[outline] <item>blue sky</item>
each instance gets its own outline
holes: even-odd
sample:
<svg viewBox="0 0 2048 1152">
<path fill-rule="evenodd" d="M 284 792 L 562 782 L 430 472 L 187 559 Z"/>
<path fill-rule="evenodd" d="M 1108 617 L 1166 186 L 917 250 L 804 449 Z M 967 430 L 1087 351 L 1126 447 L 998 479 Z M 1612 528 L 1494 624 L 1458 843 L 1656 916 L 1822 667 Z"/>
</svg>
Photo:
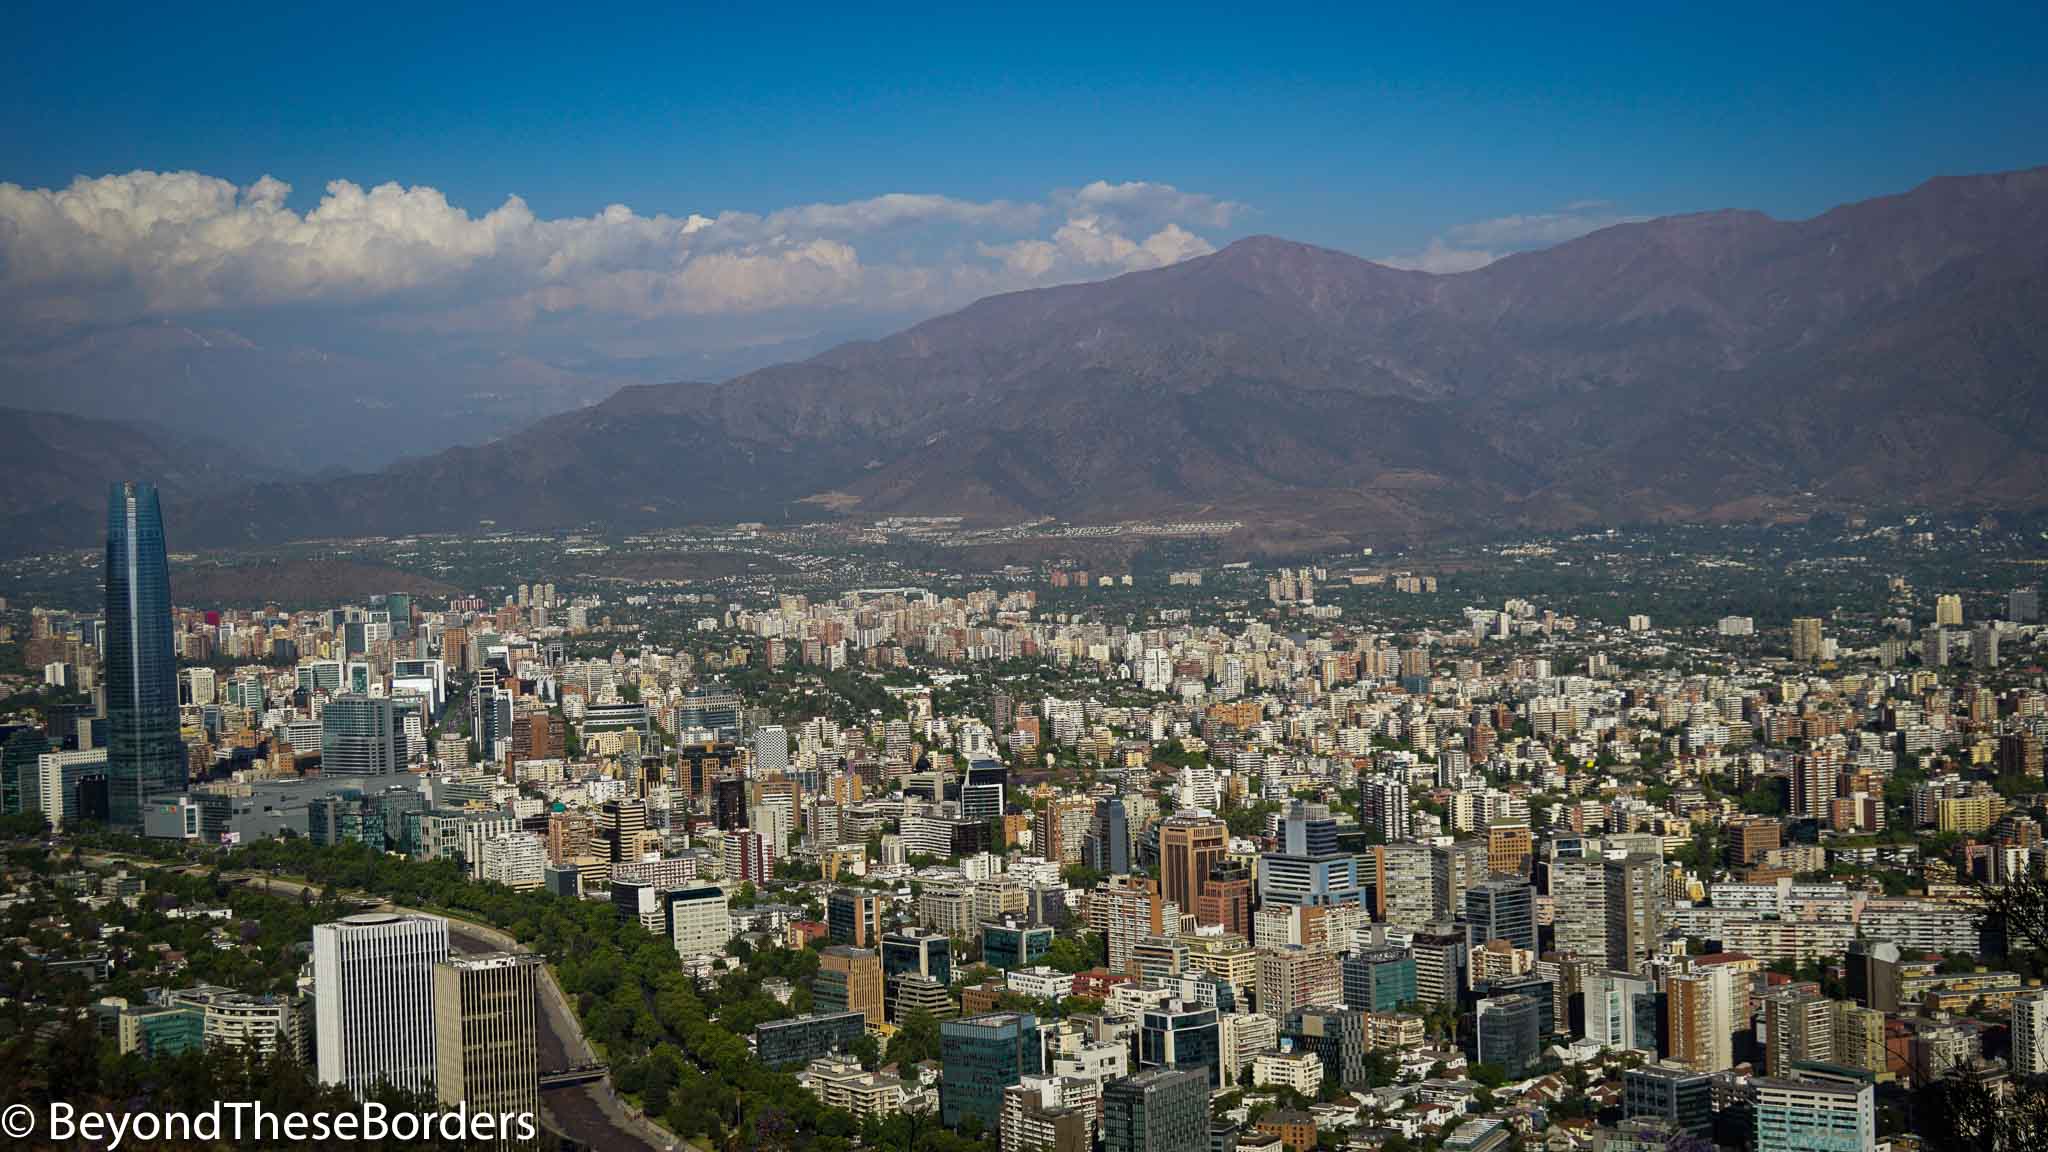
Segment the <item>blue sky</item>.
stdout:
<svg viewBox="0 0 2048 1152">
<path fill-rule="evenodd" d="M 606 5 L 583 11 L 512 3 L 492 8 L 272 6 L 242 10 L 38 4 L 17 15 L 0 52 L 0 302 L 16 312 L 0 347 L 45 349 L 140 321 L 222 325 L 255 342 L 324 340 L 350 354 L 529 358 L 561 371 L 631 378 L 734 369 L 851 332 L 881 330 L 994 290 L 1104 275 L 1194 255 L 1260 231 L 1447 272 L 1627 217 L 1729 206 L 1799 217 L 1945 174 L 2048 164 L 2048 6 L 1698 5 Z M 331 181 L 401 188 L 363 201 L 309 223 Z M 141 181 L 137 172 L 188 173 L 211 184 Z M 523 213 L 478 224 L 515 195 Z M 118 178 L 64 198 L 76 178 Z"/>
</svg>

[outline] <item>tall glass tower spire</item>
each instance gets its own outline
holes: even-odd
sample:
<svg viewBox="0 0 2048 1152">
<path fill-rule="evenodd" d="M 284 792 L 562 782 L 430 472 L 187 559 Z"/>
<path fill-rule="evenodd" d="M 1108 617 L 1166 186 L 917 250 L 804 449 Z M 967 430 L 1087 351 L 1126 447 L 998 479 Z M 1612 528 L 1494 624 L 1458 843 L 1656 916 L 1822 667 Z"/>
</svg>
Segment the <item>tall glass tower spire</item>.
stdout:
<svg viewBox="0 0 2048 1152">
<path fill-rule="evenodd" d="M 117 828 L 140 829 L 146 804 L 159 797 L 184 791 L 186 779 L 185 752 L 181 739 L 166 548 L 157 489 L 144 483 L 120 482 L 110 488 L 104 574 L 106 586 L 105 681 L 109 734 L 108 749 L 109 821 Z"/>
</svg>

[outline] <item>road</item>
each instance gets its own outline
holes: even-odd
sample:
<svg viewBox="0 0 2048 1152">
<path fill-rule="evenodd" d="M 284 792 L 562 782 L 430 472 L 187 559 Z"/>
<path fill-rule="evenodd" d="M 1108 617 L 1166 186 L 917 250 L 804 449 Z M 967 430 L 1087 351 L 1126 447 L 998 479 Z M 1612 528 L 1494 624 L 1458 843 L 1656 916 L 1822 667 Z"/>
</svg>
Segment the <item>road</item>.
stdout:
<svg viewBox="0 0 2048 1152">
<path fill-rule="evenodd" d="M 616 1095 L 608 1075 L 599 1081 L 547 1089 L 542 1092 L 543 1121 L 548 1128 L 584 1147 L 604 1152 L 706 1152 L 699 1145 L 687 1144 L 645 1118 L 636 1108 Z M 553 1069 L 598 1062 L 549 966 L 541 968 L 540 1068 Z M 422 913 L 448 920 L 451 950 L 465 955 L 498 951 L 528 952 L 514 937 L 485 925 L 432 911 Z M 257 873 L 222 873 L 224 878 L 244 881 L 248 886 L 295 896 L 317 887 L 306 883 Z M 89 855 L 84 858 L 91 863 L 161 866 L 161 862 L 126 857 Z M 421 912 L 383 902 L 382 906 L 399 913 Z M 205 873 L 207 867 L 193 864 L 184 871 Z"/>
</svg>

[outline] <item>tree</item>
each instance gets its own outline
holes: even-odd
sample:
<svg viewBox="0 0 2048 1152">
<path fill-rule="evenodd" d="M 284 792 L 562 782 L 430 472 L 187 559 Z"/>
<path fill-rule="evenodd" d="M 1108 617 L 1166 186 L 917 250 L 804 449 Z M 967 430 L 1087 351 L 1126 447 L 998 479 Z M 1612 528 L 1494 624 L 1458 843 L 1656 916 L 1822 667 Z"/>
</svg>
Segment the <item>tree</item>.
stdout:
<svg viewBox="0 0 2048 1152">
<path fill-rule="evenodd" d="M 890 1040 L 884 1058 L 884 1063 L 897 1064 L 905 1069 L 928 1060 L 938 1060 L 941 1056 L 941 1044 L 939 1023 L 929 1012 L 920 1009 L 913 1011 L 906 1017 Z"/>
<path fill-rule="evenodd" d="M 1925 1086 L 1914 1094 L 1915 1128 L 1934 1152 L 2015 1152 L 2048 1147 L 2048 1085 L 2039 1080 L 2015 1081 L 2003 1094 L 1974 1075 L 1950 1075 Z M 2048 877 L 2027 873 L 2004 884 L 1979 886 L 1986 935 L 2003 940 L 2009 961 L 2040 971 L 2048 962 Z"/>
</svg>

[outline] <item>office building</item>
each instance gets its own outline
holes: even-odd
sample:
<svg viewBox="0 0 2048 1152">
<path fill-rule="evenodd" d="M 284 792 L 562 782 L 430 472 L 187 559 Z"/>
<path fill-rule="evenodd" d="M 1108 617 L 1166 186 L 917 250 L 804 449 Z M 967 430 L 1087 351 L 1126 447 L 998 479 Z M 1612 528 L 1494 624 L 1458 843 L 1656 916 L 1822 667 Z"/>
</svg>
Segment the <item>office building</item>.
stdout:
<svg viewBox="0 0 2048 1152">
<path fill-rule="evenodd" d="M 1425 1006 L 1457 1004 L 1466 987 L 1470 952 L 1465 935 L 1454 921 L 1434 921 L 1412 936 L 1410 950 L 1415 960 L 1417 1001 Z"/>
<path fill-rule="evenodd" d="M 344 776 L 352 777 L 389 776 L 405 768 L 404 739 L 390 698 L 348 694 L 330 698 L 321 710 L 321 769 L 323 777 Z"/>
<path fill-rule="evenodd" d="M 177 672 L 166 547 L 157 489 L 145 483 L 117 482 L 110 489 L 103 575 L 105 586 L 104 693 L 108 723 L 108 787 L 110 824 L 125 831 L 141 830 L 145 808 L 184 791 L 187 782 L 186 751 L 180 736 Z"/>
<path fill-rule="evenodd" d="M 202 985 L 170 992 L 166 999 L 171 1006 L 190 1009 L 202 1013 L 204 1038 L 207 1048 L 246 1051 L 265 1056 L 282 1054 L 303 1062 L 309 1054 L 306 1046 L 311 1038 L 303 1000 L 291 996 L 249 994 L 218 986 Z"/>
<path fill-rule="evenodd" d="M 847 1051 L 863 1034 L 866 1028 L 865 1017 L 859 1012 L 820 1013 L 759 1023 L 755 1030 L 755 1055 L 763 1066 L 774 1069 L 794 1063 L 803 1063 L 837 1052 Z"/>
<path fill-rule="evenodd" d="M 768 725 L 757 729 L 754 736 L 755 770 L 758 777 L 769 777 L 787 770 L 789 766 L 789 739 L 787 729 L 777 725 Z"/>
<path fill-rule="evenodd" d="M 1363 904 L 1365 893 L 1358 857 L 1339 850 L 1336 827 L 1325 806 L 1296 800 L 1280 823 L 1280 851 L 1261 854 L 1257 874 L 1260 905 L 1321 906 L 1346 903 Z"/>
<path fill-rule="evenodd" d="M 881 942 L 881 955 L 885 979 L 892 982 L 906 974 L 932 979 L 942 984 L 951 984 L 950 939 L 942 934 L 905 931 L 885 934 Z"/>
<path fill-rule="evenodd" d="M 1496 877 L 1472 886 L 1465 891 L 1464 908 L 1469 946 L 1477 947 L 1491 940 L 1507 940 L 1513 947 L 1534 953 L 1537 946 L 1533 890 L 1529 884 L 1512 878 Z"/>
<path fill-rule="evenodd" d="M 1518 1078 L 1540 1059 L 1542 1037 L 1548 1033 L 1550 1025 L 1542 1006 L 1535 998 L 1517 994 L 1480 999 L 1475 1006 L 1473 1059 L 1502 1068 L 1510 1078 Z"/>
<path fill-rule="evenodd" d="M 1637 997 L 1654 991 L 1648 978 L 1612 971 L 1599 971 L 1585 974 L 1581 979 L 1580 992 L 1583 1009 L 1583 1036 L 1607 1049 L 1624 1050 L 1640 1048 L 1636 1015 Z"/>
<path fill-rule="evenodd" d="M 48 752 L 36 756 L 32 769 L 21 774 L 23 810 L 33 811 L 39 806 L 53 831 L 61 831 L 80 820 L 103 818 L 105 813 L 91 813 L 93 799 L 105 791 L 107 778 L 107 749 L 97 748 L 92 750 Z"/>
<path fill-rule="evenodd" d="M 1710 1137 L 1713 1125 L 1711 1078 L 1706 1074 L 1672 1064 L 1656 1063 L 1628 1069 L 1623 1073 L 1624 1117 L 1629 1119 L 1650 1118 L 1666 1121 L 1677 1129 L 1704 1138 Z"/>
<path fill-rule="evenodd" d="M 496 953 L 484 955 L 454 957 L 433 967 L 436 1090 L 442 1105 L 464 1104 L 472 1112 L 531 1114 L 538 1133 L 539 1095 L 539 975 L 543 959 L 533 954 Z"/>
<path fill-rule="evenodd" d="M 1340 978 L 1344 1003 L 1351 1008 L 1380 1013 L 1392 1012 L 1417 1000 L 1416 962 L 1410 949 L 1388 947 L 1364 949 L 1345 957 L 1340 964 Z"/>
<path fill-rule="evenodd" d="M 876 951 L 834 944 L 820 951 L 819 968 L 813 979 L 813 1005 L 815 1011 L 828 1014 L 859 1011 L 867 1021 L 878 1023 L 884 1019 L 884 983 L 881 957 Z"/>
<path fill-rule="evenodd" d="M 1034 926 L 1007 920 L 999 923 L 987 922 L 980 924 L 982 944 L 982 959 L 985 964 L 1003 970 L 1026 967 L 1033 964 L 1050 949 L 1056 932 L 1051 926 Z"/>
<path fill-rule="evenodd" d="M 1094 810 L 1093 823 L 1084 841 L 1082 859 L 1087 866 L 1110 875 L 1127 874 L 1130 870 L 1130 835 L 1127 811 L 1121 797 L 1112 796 L 1097 801 Z"/>
<path fill-rule="evenodd" d="M 1200 1074 L 1157 1067 L 1111 1083 L 1103 1091 L 1103 1152 L 1206 1152 L 1209 1142 L 1208 1082 Z"/>
<path fill-rule="evenodd" d="M 1221 1054 L 1218 1014 L 1214 1007 L 1184 1003 L 1176 998 L 1157 1008 L 1147 1008 L 1140 1015 L 1139 1060 L 1141 1067 L 1177 1069 L 1202 1073 L 1209 1088 L 1219 1087 L 1221 1082 L 1220 1058 Z"/>
<path fill-rule="evenodd" d="M 1031 1014 L 1001 1012 L 941 1022 L 940 1104 L 942 1124 L 954 1129 L 970 1116 L 978 1118 L 985 1130 L 999 1130 L 1004 1089 L 1042 1071 L 1042 1055 L 1037 1018 Z"/>
<path fill-rule="evenodd" d="M 314 982 L 317 1073 L 321 1083 L 343 1085 L 361 1098 L 381 1080 L 408 1092 L 433 1092 L 436 1080 L 434 968 L 449 958 L 447 921 L 432 916 L 366 913 L 314 926 Z"/>
<path fill-rule="evenodd" d="M 1321 1060 L 1325 1075 L 1346 1086 L 1365 1084 L 1368 1073 L 1366 1062 L 1372 1048 L 1370 1015 L 1365 1011 L 1343 1008 L 1308 1008 L 1297 1012 L 1288 1018 L 1281 1035 L 1290 1041 L 1296 1050 L 1312 1052 Z"/>
</svg>

